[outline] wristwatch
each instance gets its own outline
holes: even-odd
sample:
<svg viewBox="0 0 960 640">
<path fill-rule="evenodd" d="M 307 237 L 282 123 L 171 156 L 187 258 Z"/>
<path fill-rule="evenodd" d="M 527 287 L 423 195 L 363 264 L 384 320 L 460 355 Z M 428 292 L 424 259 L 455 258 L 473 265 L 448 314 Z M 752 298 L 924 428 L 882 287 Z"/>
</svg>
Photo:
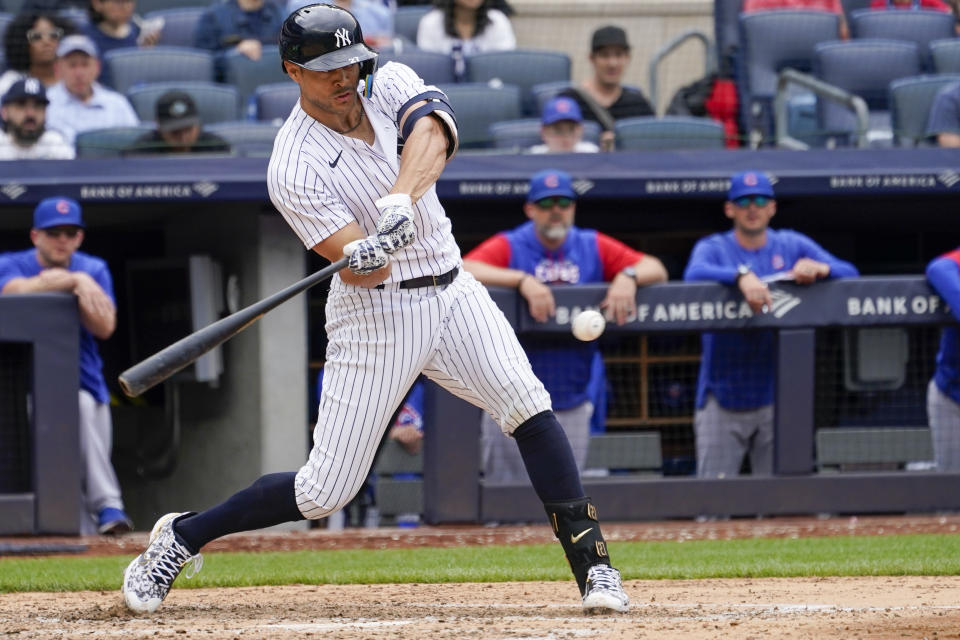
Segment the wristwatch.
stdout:
<svg viewBox="0 0 960 640">
<path fill-rule="evenodd" d="M 752 272 L 749 266 L 745 264 L 738 265 L 735 280 L 735 284 L 739 284 L 739 280 L 744 276 Z"/>
<path fill-rule="evenodd" d="M 629 277 L 633 280 L 636 281 L 637 272 L 635 266 L 631 265 L 621 270 L 620 274 L 621 273 Z"/>
</svg>

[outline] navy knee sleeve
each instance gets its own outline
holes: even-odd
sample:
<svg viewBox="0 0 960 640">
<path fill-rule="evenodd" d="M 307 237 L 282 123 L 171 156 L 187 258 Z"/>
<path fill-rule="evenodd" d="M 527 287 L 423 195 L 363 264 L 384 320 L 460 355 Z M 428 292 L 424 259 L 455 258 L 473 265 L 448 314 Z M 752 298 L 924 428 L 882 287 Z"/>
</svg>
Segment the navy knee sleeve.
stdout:
<svg viewBox="0 0 960 640">
<path fill-rule="evenodd" d="M 231 533 L 254 530 L 288 522 L 304 519 L 296 503 L 294 480 L 296 476 L 295 471 L 265 475 L 256 480 L 251 486 L 235 494 L 222 503 L 205 511 L 178 520 L 174 526 L 174 532 L 193 554 L 199 551 L 202 546 L 215 539 Z"/>
<path fill-rule="evenodd" d="M 585 497 L 573 452 L 565 433 L 552 411 L 546 411 L 533 416 L 518 427 L 513 433 L 532 484 L 539 498 L 544 502 L 562 502 Z"/>
</svg>

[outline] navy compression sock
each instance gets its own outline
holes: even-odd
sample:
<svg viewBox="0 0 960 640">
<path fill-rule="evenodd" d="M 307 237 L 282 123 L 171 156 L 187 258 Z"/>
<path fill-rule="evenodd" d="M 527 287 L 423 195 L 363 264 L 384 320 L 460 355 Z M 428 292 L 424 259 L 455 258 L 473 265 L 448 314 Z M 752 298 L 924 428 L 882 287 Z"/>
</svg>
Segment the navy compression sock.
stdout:
<svg viewBox="0 0 960 640">
<path fill-rule="evenodd" d="M 256 480 L 251 486 L 235 494 L 222 503 L 204 511 L 177 521 L 174 525 L 174 532 L 191 552 L 196 553 L 207 543 L 230 533 L 254 530 L 283 523 L 305 519 L 297 506 L 294 484 L 296 472 L 285 472 L 265 475 Z"/>
<path fill-rule="evenodd" d="M 540 500 L 544 502 L 561 502 L 583 497 L 584 493 L 573 452 L 565 433 L 552 411 L 546 411 L 533 416 L 518 427 L 513 433 L 532 484 Z"/>
</svg>

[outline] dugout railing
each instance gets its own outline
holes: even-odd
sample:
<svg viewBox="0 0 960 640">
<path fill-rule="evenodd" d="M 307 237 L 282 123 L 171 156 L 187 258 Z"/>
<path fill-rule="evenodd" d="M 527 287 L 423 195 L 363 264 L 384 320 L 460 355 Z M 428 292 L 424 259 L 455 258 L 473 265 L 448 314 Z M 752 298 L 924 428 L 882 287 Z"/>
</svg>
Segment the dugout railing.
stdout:
<svg viewBox="0 0 960 640">
<path fill-rule="evenodd" d="M 775 455 L 774 477 L 741 476 L 710 480 L 687 476 L 616 476 L 583 479 L 586 489 L 601 507 L 606 520 L 626 520 L 763 515 L 932 512 L 960 509 L 959 475 L 923 469 L 905 472 L 902 465 L 864 464 L 870 458 L 859 453 L 850 458 L 860 466 L 822 468 L 817 459 L 817 380 L 818 344 L 843 359 L 845 346 L 834 334 L 873 328 L 930 329 L 954 322 L 944 304 L 922 276 L 870 277 L 823 282 L 805 287 L 785 282 L 770 284 L 774 305 L 768 314 L 754 316 L 734 288 L 710 283 L 667 283 L 638 290 L 636 316 L 621 328 L 608 323 L 607 333 L 662 335 L 717 330 L 773 330 L 776 336 Z M 424 515 L 427 522 L 529 521 L 542 507 L 529 486 L 485 486 L 479 469 L 478 410 L 432 386 L 427 394 L 424 460 Z M 569 335 L 569 321 L 580 309 L 597 306 L 605 294 L 605 286 L 556 287 L 557 317 L 546 323 L 536 323 L 526 312 L 526 305 L 512 290 L 492 290 L 495 299 L 520 334 Z M 926 433 L 923 424 L 910 424 L 911 431 L 887 442 L 879 460 L 886 463 L 930 450 L 922 445 Z M 845 434 L 864 447 L 886 434 L 863 424 Z M 931 362 L 938 346 L 935 339 L 927 339 L 923 346 Z M 864 356 L 885 358 L 885 353 L 867 353 L 873 343 L 863 342 Z M 841 452 L 834 451 L 824 458 L 846 460 Z M 911 444 L 909 451 L 897 452 L 898 442 Z"/>
</svg>

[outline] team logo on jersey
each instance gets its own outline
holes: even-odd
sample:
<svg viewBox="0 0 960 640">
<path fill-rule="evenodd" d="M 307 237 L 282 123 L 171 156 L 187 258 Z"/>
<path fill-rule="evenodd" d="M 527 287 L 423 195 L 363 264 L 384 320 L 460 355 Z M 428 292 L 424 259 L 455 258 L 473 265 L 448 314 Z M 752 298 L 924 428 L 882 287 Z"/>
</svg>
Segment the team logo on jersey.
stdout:
<svg viewBox="0 0 960 640">
<path fill-rule="evenodd" d="M 553 260 L 548 258 L 540 261 L 536 266 L 534 270 L 534 275 L 539 281 L 547 283 L 562 283 L 575 284 L 580 282 L 580 269 L 578 265 L 566 259 L 561 261 Z"/>
<path fill-rule="evenodd" d="M 346 28 L 341 27 L 335 32 L 336 44 L 337 48 L 341 48 L 352 44 L 351 38 L 349 33 Z"/>
<path fill-rule="evenodd" d="M 771 265 L 775 270 L 779 270 L 783 268 L 785 264 L 784 258 L 778 254 L 773 254 L 771 261 Z"/>
</svg>

